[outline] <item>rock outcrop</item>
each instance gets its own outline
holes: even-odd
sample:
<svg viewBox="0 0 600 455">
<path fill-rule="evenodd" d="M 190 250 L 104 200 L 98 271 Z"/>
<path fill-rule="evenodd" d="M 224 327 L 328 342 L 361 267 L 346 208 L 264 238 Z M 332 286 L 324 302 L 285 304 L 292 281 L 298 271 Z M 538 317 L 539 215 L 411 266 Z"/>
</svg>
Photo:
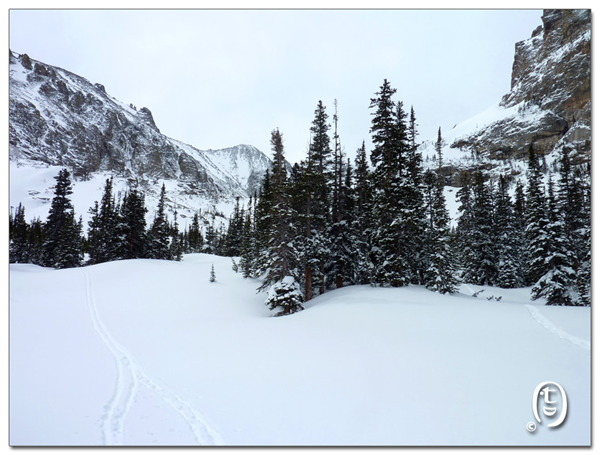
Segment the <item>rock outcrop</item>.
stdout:
<svg viewBox="0 0 600 455">
<path fill-rule="evenodd" d="M 544 10 L 541 24 L 533 33 L 530 39 L 516 43 L 512 74 L 511 91 L 503 97 L 500 106 L 508 112 L 505 117 L 454 140 L 451 147 L 492 160 L 524 157 L 530 145 L 541 155 L 548 155 L 557 147 L 570 147 L 583 158 L 591 152 L 591 10 Z"/>
<path fill-rule="evenodd" d="M 9 150 L 11 160 L 29 160 L 68 167 L 76 178 L 85 179 L 95 172 L 109 172 L 116 176 L 135 180 L 144 185 L 151 185 L 161 179 L 176 180 L 185 193 L 215 200 L 249 196 L 255 192 L 256 184 L 270 165 L 270 159 L 254 147 L 240 146 L 220 151 L 203 151 L 161 134 L 148 108 L 137 109 L 132 105 L 126 105 L 108 95 L 104 86 L 98 83 L 94 84 L 71 72 L 32 59 L 25 54 L 20 55 L 10 52 Z M 228 160 L 225 166 L 219 165 L 223 154 L 227 154 Z"/>
</svg>

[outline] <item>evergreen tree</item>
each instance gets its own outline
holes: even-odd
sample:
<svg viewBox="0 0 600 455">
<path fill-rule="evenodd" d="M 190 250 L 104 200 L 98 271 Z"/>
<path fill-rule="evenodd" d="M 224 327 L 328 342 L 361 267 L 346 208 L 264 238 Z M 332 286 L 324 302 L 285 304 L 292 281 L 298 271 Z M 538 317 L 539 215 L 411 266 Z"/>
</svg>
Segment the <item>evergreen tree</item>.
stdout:
<svg viewBox="0 0 600 455">
<path fill-rule="evenodd" d="M 9 261 L 12 263 L 25 263 L 30 262 L 29 227 L 25 218 L 25 208 L 20 202 L 15 211 L 14 218 L 11 211 L 10 217 L 9 232 Z"/>
<path fill-rule="evenodd" d="M 396 104 L 392 99 L 395 91 L 386 80 L 369 106 L 374 109 L 371 130 L 374 147 L 371 153 L 371 161 L 375 169 L 373 173 L 374 191 L 373 219 L 375 223 L 373 233 L 374 267 L 376 271 L 375 282 L 382 285 L 402 286 L 412 282 L 421 282 L 423 278 L 423 258 L 421 253 L 423 245 L 425 221 L 422 196 L 422 172 L 420 168 L 420 154 L 410 146 L 407 135 L 406 118 L 401 102 Z"/>
<path fill-rule="evenodd" d="M 538 158 L 533 148 L 533 144 L 529 146 L 529 157 L 527 175 L 526 203 L 525 216 L 527 225 L 525 231 L 527 246 L 526 254 L 528 266 L 526 273 L 527 285 L 534 285 L 547 271 L 546 258 L 548 257 L 550 248 L 549 244 L 550 240 L 548 229 L 549 222 L 547 205 L 542 178 L 542 173 Z"/>
<path fill-rule="evenodd" d="M 204 241 L 200 228 L 199 217 L 198 213 L 195 213 L 192 220 L 192 224 L 188 231 L 188 244 L 190 253 L 197 253 L 201 252 L 203 247 Z"/>
<path fill-rule="evenodd" d="M 503 288 L 514 288 L 522 285 L 522 272 L 520 259 L 522 252 L 520 241 L 520 233 L 517 229 L 513 207 L 508 191 L 508 186 L 504 176 L 500 176 L 497 191 L 495 197 L 495 214 L 494 218 L 495 238 L 495 243 L 497 248 L 498 274 L 496 285 Z"/>
<path fill-rule="evenodd" d="M 353 246 L 356 256 L 355 268 L 356 272 L 356 276 L 355 280 L 357 284 L 368 284 L 372 282 L 372 278 L 374 271 L 373 259 L 371 255 L 371 243 L 373 222 L 372 217 L 373 210 L 372 206 L 373 196 L 372 179 L 370 170 L 367 162 L 365 144 L 363 140 L 362 147 L 358 149 L 355 160 L 354 197 L 353 212 L 352 219 L 354 236 Z"/>
<path fill-rule="evenodd" d="M 54 196 L 44 228 L 43 262 L 45 266 L 61 269 L 80 266 L 83 258 L 83 253 L 81 249 L 81 235 L 79 231 L 80 227 L 75 218 L 74 209 L 69 197 L 72 192 L 72 185 L 69 171 L 63 168 L 56 177 Z"/>
<path fill-rule="evenodd" d="M 166 188 L 163 183 L 155 217 L 149 232 L 148 256 L 153 259 L 171 259 L 170 243 L 171 231 L 165 210 L 166 196 Z"/>
<path fill-rule="evenodd" d="M 278 129 L 274 129 L 271 135 L 271 143 L 274 154 L 273 159 L 271 189 L 273 196 L 270 214 L 271 227 L 269 234 L 267 247 L 264 253 L 264 269 L 260 271 L 264 276 L 264 281 L 259 290 L 270 290 L 265 304 L 271 309 L 282 308 L 278 314 L 289 314 L 303 309 L 301 303 L 302 297 L 296 282 L 298 274 L 298 254 L 293 243 L 295 235 L 293 227 L 293 215 L 289 198 L 282 136 Z M 289 286 L 293 287 L 298 292 L 291 292 Z"/>
<path fill-rule="evenodd" d="M 111 178 L 106 180 L 103 194 L 100 204 L 95 203 L 94 207 L 89 210 L 92 216 L 89 222 L 88 238 L 89 240 L 88 252 L 90 257 L 90 263 L 95 264 L 120 259 L 121 243 L 122 239 L 118 230 L 119 225 L 118 214 L 113 194 L 113 179 Z"/>
<path fill-rule="evenodd" d="M 148 257 L 146 249 L 147 249 L 148 237 L 146 229 L 146 214 L 148 210 L 145 205 L 145 195 L 134 187 L 129 190 L 124 197 L 120 210 L 120 215 L 123 225 L 123 237 L 122 248 L 125 250 L 120 253 L 120 257 L 130 259 Z"/>
<path fill-rule="evenodd" d="M 170 227 L 170 235 L 169 254 L 169 258 L 173 260 L 180 261 L 183 259 L 183 245 L 179 229 L 177 218 L 178 213 L 176 209 L 174 212 L 174 219 L 173 223 Z"/>
<path fill-rule="evenodd" d="M 575 270 L 571 267 L 575 260 L 575 254 L 569 247 L 566 224 L 564 218 L 564 214 L 559 212 L 558 204 L 554 196 L 553 182 L 550 175 L 547 203 L 549 218 L 549 223 L 547 228 L 548 240 L 548 247 L 544 260 L 544 274 L 536 283 L 532 289 L 531 294 L 532 301 L 545 296 L 548 305 L 574 305 L 572 291 L 576 278 Z"/>
<path fill-rule="evenodd" d="M 442 145 L 443 147 L 441 132 L 441 127 L 439 127 L 438 132 L 437 140 L 435 145 L 435 149 L 438 156 L 438 168 L 441 173 L 442 163 L 443 165 L 442 156 Z"/>
<path fill-rule="evenodd" d="M 428 226 L 425 247 L 425 253 L 427 269 L 424 275 L 424 284 L 430 290 L 444 294 L 457 292 L 458 286 L 458 281 L 456 277 L 456 266 L 450 242 L 450 218 L 444 195 L 444 184 L 441 176 L 429 171 L 424 176 L 425 185 L 427 189 L 425 198 L 427 211 Z"/>
<path fill-rule="evenodd" d="M 44 265 L 44 224 L 39 217 L 32 220 L 28 227 L 28 259 L 31 264 Z"/>
<path fill-rule="evenodd" d="M 214 264 L 211 264 L 211 270 L 209 280 L 211 283 L 216 281 L 216 275 L 214 269 Z"/>
</svg>

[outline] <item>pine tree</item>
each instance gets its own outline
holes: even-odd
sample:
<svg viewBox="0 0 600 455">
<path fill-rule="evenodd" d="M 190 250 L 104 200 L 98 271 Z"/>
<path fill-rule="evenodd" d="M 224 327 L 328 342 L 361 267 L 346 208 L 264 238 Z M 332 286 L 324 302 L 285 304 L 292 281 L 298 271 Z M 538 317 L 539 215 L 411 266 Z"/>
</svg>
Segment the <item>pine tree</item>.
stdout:
<svg viewBox="0 0 600 455">
<path fill-rule="evenodd" d="M 442 148 L 443 146 L 441 132 L 441 127 L 439 127 L 438 132 L 437 140 L 435 145 L 435 149 L 438 156 L 438 168 L 439 172 L 441 172 L 442 164 L 443 164 L 442 157 Z"/>
<path fill-rule="evenodd" d="M 365 144 L 363 140 L 362 147 L 358 149 L 355 160 L 354 196 L 355 200 L 352 218 L 354 237 L 353 246 L 356 256 L 355 269 L 356 276 L 355 280 L 357 284 L 367 284 L 371 283 L 374 270 L 371 254 L 371 242 L 373 227 L 373 221 L 371 216 L 373 212 L 372 203 L 373 196 L 372 179 L 370 170 L 367 162 Z"/>
<path fill-rule="evenodd" d="M 550 248 L 549 244 L 550 240 L 548 229 L 549 222 L 547 205 L 539 160 L 533 148 L 533 144 L 529 146 L 529 161 L 528 161 L 525 217 L 527 225 L 525 231 L 527 242 L 527 247 L 526 254 L 528 265 L 526 273 L 527 285 L 533 285 L 547 272 L 546 259 L 548 257 Z"/>
<path fill-rule="evenodd" d="M 211 270 L 209 280 L 211 283 L 216 281 L 216 276 L 214 268 L 214 264 L 211 264 Z"/>
<path fill-rule="evenodd" d="M 566 224 L 564 218 L 564 214 L 559 212 L 558 204 L 554 196 L 553 182 L 550 175 L 548 190 L 547 204 L 549 217 L 549 223 L 547 228 L 548 240 L 548 247 L 544 260 L 544 274 L 536 283 L 532 289 L 531 294 L 532 301 L 545 296 L 548 305 L 575 305 L 572 295 L 576 293 L 572 291 L 576 278 L 576 274 L 572 266 L 575 260 L 575 254 L 569 247 Z"/>
<path fill-rule="evenodd" d="M 120 215 L 123 225 L 123 235 L 124 241 L 122 245 L 123 250 L 120 254 L 121 257 L 129 259 L 148 257 L 147 252 L 148 235 L 146 229 L 146 214 L 148 210 L 145 205 L 145 199 L 144 194 L 139 191 L 134 187 L 129 190 L 124 197 L 120 210 Z"/>
<path fill-rule="evenodd" d="M 175 208 L 174 215 L 174 219 L 173 223 L 170 227 L 170 232 L 169 255 L 169 259 L 180 261 L 183 259 L 183 244 L 179 230 L 177 218 L 178 213 Z"/>
<path fill-rule="evenodd" d="M 30 263 L 40 265 L 44 265 L 44 224 L 39 217 L 32 220 L 28 227 L 28 258 Z"/>
<path fill-rule="evenodd" d="M 270 214 L 271 227 L 269 233 L 267 247 L 264 253 L 264 269 L 260 271 L 264 276 L 263 283 L 259 290 L 270 289 L 265 304 L 271 309 L 282 308 L 278 314 L 290 314 L 303 309 L 301 304 L 302 298 L 297 282 L 298 253 L 293 242 L 295 235 L 293 227 L 293 214 L 290 203 L 287 185 L 287 177 L 282 136 L 278 129 L 274 129 L 271 135 L 271 143 L 274 154 L 273 159 L 271 189 L 273 196 Z"/>
<path fill-rule="evenodd" d="M 402 286 L 412 282 L 421 282 L 423 277 L 423 258 L 421 254 L 423 243 L 425 222 L 422 195 L 422 172 L 420 166 L 421 156 L 408 142 L 406 118 L 401 101 L 396 104 L 391 98 L 396 91 L 385 81 L 369 106 L 374 109 L 371 127 L 372 139 L 374 147 L 371 153 L 371 161 L 375 169 L 373 173 L 374 200 L 373 219 L 375 223 L 372 238 L 374 255 L 375 282 L 382 285 Z"/>
<path fill-rule="evenodd" d="M 20 202 L 15 211 L 14 218 L 11 211 L 10 217 L 9 232 L 9 261 L 12 263 L 25 263 L 30 262 L 29 227 L 25 218 L 25 208 Z"/>
<path fill-rule="evenodd" d="M 59 269 L 80 266 L 83 258 L 83 253 L 81 249 L 81 237 L 78 223 L 75 219 L 74 209 L 69 196 L 72 192 L 72 185 L 69 171 L 63 168 L 55 178 L 56 182 L 54 196 L 44 228 L 43 262 L 45 266 L 53 267 Z"/>
<path fill-rule="evenodd" d="M 513 207 L 508 191 L 508 185 L 504 176 L 500 176 L 497 191 L 495 197 L 495 214 L 494 218 L 495 238 L 495 243 L 497 248 L 498 274 L 496 285 L 503 288 L 514 288 L 522 285 L 522 272 L 520 260 L 522 252 L 520 245 L 520 233 L 517 229 Z"/>
<path fill-rule="evenodd" d="M 89 222 L 88 239 L 88 251 L 90 258 L 90 263 L 95 264 L 120 259 L 121 247 L 122 239 L 118 230 L 119 226 L 118 213 L 113 194 L 113 179 L 111 178 L 106 180 L 103 194 L 100 204 L 96 203 L 90 210 L 92 216 Z"/>
<path fill-rule="evenodd" d="M 170 235 L 171 231 L 165 211 L 166 195 L 166 188 L 163 183 L 155 217 L 149 232 L 148 256 L 153 259 L 171 259 L 170 244 Z"/>
<path fill-rule="evenodd" d="M 428 226 L 425 245 L 426 269 L 424 276 L 424 284 L 430 290 L 444 294 L 457 292 L 458 286 L 458 281 L 456 277 L 456 266 L 450 242 L 450 218 L 444 195 L 443 177 L 430 171 L 424 177 L 425 185 L 428 190 L 425 197 L 427 210 Z"/>
<path fill-rule="evenodd" d="M 198 213 L 195 213 L 192 220 L 192 224 L 188 231 L 188 244 L 190 253 L 197 253 L 201 252 L 203 247 L 204 241 L 200 228 L 199 217 Z"/>
</svg>

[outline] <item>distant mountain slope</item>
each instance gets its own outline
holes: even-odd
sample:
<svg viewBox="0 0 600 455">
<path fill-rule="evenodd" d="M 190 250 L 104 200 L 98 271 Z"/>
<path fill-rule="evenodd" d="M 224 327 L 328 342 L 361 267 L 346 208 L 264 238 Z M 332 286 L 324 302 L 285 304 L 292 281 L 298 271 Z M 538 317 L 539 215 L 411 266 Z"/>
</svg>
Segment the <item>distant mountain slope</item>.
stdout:
<svg viewBox="0 0 600 455">
<path fill-rule="evenodd" d="M 162 179 L 176 180 L 190 192 L 210 199 L 248 197 L 248 183 L 252 190 L 270 164 L 269 158 L 252 146 L 239 146 L 217 151 L 203 151 L 163 135 L 155 124 L 150 110 L 126 105 L 107 94 L 105 88 L 68 71 L 31 59 L 25 54 L 20 55 L 10 52 L 10 111 L 9 142 L 11 160 L 31 160 L 69 168 L 76 177 L 85 179 L 95 172 L 109 171 L 117 176 L 149 184 Z M 230 158 L 224 166 L 223 156 Z"/>
</svg>

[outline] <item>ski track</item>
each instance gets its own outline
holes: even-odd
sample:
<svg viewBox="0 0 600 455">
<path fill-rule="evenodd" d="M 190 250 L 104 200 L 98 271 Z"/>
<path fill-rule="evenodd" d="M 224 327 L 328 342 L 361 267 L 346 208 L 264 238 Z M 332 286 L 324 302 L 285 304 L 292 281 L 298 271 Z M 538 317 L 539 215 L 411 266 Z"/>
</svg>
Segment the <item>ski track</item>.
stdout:
<svg viewBox="0 0 600 455">
<path fill-rule="evenodd" d="M 556 335 L 560 338 L 564 339 L 577 346 L 587 350 L 591 350 L 590 342 L 569 334 L 546 318 L 539 310 L 539 309 L 532 305 L 525 304 L 534 320 L 547 330 L 552 333 Z"/>
<path fill-rule="evenodd" d="M 167 388 L 161 385 L 144 373 L 131 354 L 126 351 L 111 335 L 104 325 L 99 317 L 93 291 L 93 281 L 91 272 L 83 267 L 86 284 L 86 297 L 94 329 L 110 351 L 115 361 L 117 369 L 117 376 L 114 393 L 104 408 L 102 417 L 103 445 L 123 445 L 123 430 L 126 417 L 133 403 L 140 384 L 145 386 L 156 394 L 182 416 L 192 432 L 198 445 L 208 445 L 223 444 L 221 437 L 206 421 L 202 414 L 189 403 Z"/>
</svg>

